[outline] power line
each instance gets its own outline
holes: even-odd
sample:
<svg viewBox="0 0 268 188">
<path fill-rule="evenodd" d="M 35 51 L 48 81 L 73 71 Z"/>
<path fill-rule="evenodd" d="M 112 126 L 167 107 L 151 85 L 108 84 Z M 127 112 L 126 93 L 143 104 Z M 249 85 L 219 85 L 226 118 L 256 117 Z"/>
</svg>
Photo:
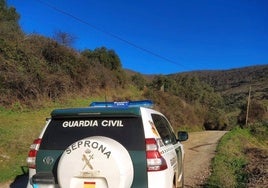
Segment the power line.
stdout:
<svg viewBox="0 0 268 188">
<path fill-rule="evenodd" d="M 135 44 L 121 37 L 110 32 L 104 30 L 95 26 L 96 25 L 91 24 L 88 22 L 63 10 L 56 7 L 46 2 L 41 0 L 36 0 L 38 1 L 42 4 L 66 16 L 70 17 L 75 20 L 92 28 L 95 30 L 103 33 L 124 43 L 128 44 L 128 45 L 145 52 L 156 57 L 166 61 L 170 63 L 172 63 L 176 65 L 185 67 L 185 66 L 179 63 L 161 55 L 154 52 L 145 48 Z"/>
</svg>

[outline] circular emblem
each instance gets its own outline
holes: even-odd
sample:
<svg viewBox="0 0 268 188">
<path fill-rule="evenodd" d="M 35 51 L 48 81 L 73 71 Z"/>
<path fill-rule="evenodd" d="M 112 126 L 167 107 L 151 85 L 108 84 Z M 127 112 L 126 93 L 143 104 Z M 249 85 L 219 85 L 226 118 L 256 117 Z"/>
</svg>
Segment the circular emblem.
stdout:
<svg viewBox="0 0 268 188">
<path fill-rule="evenodd" d="M 47 156 L 43 158 L 43 163 L 47 165 L 51 165 L 54 161 L 54 158 L 50 156 Z"/>
<path fill-rule="evenodd" d="M 70 145 L 62 154 L 58 163 L 57 176 L 60 187 L 85 187 L 85 181 L 93 182 L 97 184 L 90 187 L 121 188 L 131 187 L 134 177 L 134 170 L 132 160 L 127 149 L 120 143 L 113 139 L 107 137 L 101 136 L 92 136 L 77 141 Z"/>
</svg>

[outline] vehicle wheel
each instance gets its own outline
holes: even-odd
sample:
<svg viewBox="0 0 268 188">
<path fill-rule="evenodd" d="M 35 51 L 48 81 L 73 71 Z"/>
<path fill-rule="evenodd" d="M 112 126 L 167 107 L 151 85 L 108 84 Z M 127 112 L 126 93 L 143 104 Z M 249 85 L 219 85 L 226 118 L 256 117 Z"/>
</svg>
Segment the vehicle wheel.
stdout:
<svg viewBox="0 0 268 188">
<path fill-rule="evenodd" d="M 131 187 L 133 180 L 134 173 L 133 166 L 130 155 L 126 149 L 118 142 L 114 140 L 107 137 L 99 136 L 93 136 L 78 141 L 69 146 L 64 152 L 59 161 L 57 172 L 59 185 L 64 188 L 67 187 L 73 188 L 80 187 L 86 187 L 85 184 L 93 184 L 97 187 L 106 188 L 122 188 Z"/>
</svg>

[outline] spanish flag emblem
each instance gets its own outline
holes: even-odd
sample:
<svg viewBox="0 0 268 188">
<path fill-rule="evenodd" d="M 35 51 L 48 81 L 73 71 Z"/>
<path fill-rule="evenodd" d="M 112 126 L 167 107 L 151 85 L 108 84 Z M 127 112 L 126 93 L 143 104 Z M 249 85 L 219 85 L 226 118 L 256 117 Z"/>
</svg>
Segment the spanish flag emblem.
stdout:
<svg viewBox="0 0 268 188">
<path fill-rule="evenodd" d="M 94 182 L 84 182 L 84 187 L 82 188 L 95 188 L 95 184 L 97 183 Z"/>
</svg>

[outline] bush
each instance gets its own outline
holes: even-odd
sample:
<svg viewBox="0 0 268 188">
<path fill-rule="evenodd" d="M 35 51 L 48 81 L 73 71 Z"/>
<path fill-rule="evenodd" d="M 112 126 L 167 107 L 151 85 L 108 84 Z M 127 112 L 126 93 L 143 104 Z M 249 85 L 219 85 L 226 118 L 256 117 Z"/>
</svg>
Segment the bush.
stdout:
<svg viewBox="0 0 268 188">
<path fill-rule="evenodd" d="M 252 100 L 249 106 L 248 113 L 248 123 L 254 123 L 259 122 L 263 120 L 266 112 L 265 107 L 263 104 L 258 101 L 254 100 Z M 247 106 L 245 103 L 241 108 L 241 112 L 238 117 L 238 123 L 242 126 L 244 126 L 246 124 Z"/>
<path fill-rule="evenodd" d="M 204 126 L 205 129 L 208 130 L 226 130 L 226 129 L 228 125 L 228 120 L 223 110 L 215 109 L 210 109 L 207 113 L 205 117 Z"/>
<path fill-rule="evenodd" d="M 268 122 L 256 122 L 258 123 L 250 124 L 249 126 L 251 134 L 256 137 L 260 140 L 262 141 L 267 140 L 268 130 Z"/>
</svg>

